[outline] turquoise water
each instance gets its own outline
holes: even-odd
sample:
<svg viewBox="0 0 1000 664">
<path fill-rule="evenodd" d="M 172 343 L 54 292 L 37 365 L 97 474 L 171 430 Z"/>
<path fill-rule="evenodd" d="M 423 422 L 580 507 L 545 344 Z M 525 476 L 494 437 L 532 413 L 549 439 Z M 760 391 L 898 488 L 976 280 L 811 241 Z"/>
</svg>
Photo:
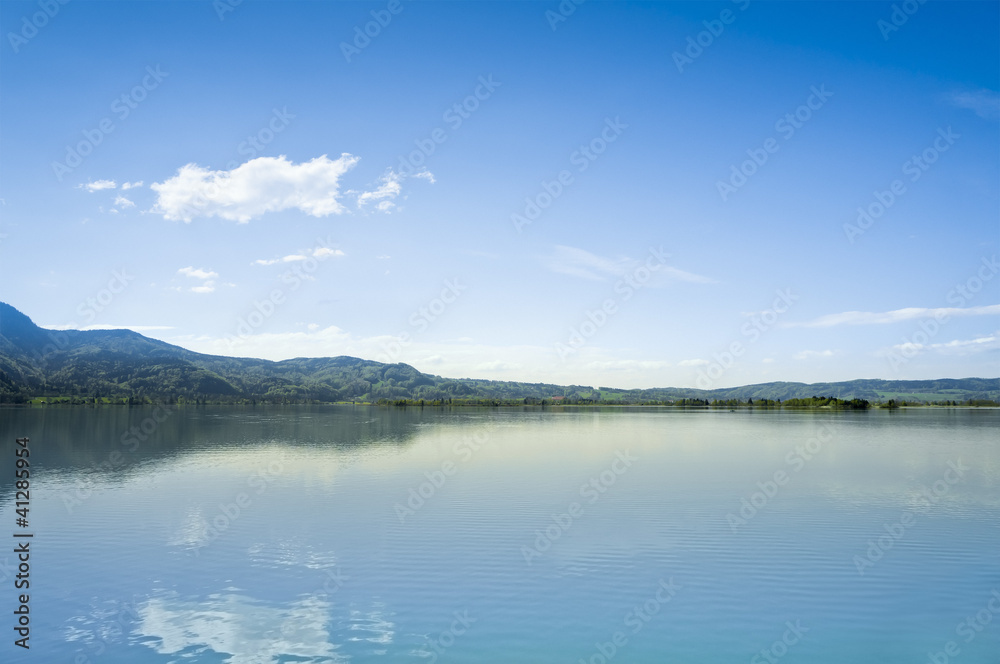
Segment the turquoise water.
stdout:
<svg viewBox="0 0 1000 664">
<path fill-rule="evenodd" d="M 338 407 L 0 409 L 0 537 L 14 543 L 14 438 L 31 437 L 31 651 L 14 647 L 13 546 L 0 552 L 0 660 L 18 662 L 228 662 L 233 664 L 301 662 L 603 662 L 712 664 L 725 662 L 1000 663 L 1000 411 L 936 409 L 857 413 L 721 412 L 656 410 L 489 410 L 385 409 Z"/>
</svg>

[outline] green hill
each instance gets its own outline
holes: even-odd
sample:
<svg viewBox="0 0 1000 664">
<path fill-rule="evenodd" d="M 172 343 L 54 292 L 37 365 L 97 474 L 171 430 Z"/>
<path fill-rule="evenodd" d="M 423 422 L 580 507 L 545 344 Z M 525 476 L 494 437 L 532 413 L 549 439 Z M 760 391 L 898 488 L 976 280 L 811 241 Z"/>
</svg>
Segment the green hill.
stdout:
<svg viewBox="0 0 1000 664">
<path fill-rule="evenodd" d="M 126 401 L 297 402 L 437 400 L 534 403 L 557 400 L 572 403 L 652 403 L 684 399 L 721 400 L 803 399 L 818 395 L 842 399 L 934 401 L 1000 400 L 1000 380 L 976 378 L 915 381 L 860 380 L 813 384 L 777 382 L 711 390 L 664 388 L 636 390 L 570 385 L 448 378 L 422 373 L 410 365 L 381 363 L 352 357 L 298 358 L 278 362 L 249 358 L 235 358 L 197 353 L 126 330 L 62 331 L 39 328 L 23 312 L 0 302 L 0 403 L 24 403 L 39 397 Z"/>
</svg>

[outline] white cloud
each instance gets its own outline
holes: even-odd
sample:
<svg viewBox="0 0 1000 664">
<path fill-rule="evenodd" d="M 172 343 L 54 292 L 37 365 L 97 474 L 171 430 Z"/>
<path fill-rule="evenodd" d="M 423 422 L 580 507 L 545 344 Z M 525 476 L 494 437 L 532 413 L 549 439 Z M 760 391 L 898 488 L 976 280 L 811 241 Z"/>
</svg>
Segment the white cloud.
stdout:
<svg viewBox="0 0 1000 664">
<path fill-rule="evenodd" d="M 121 208 L 128 208 L 136 206 L 134 202 L 120 195 L 115 197 L 114 205 L 115 205 Z"/>
<path fill-rule="evenodd" d="M 121 186 L 121 190 L 129 190 L 127 189 L 142 187 L 143 185 L 143 181 L 137 181 L 135 182 L 124 182 Z"/>
<path fill-rule="evenodd" d="M 192 163 L 181 167 L 173 178 L 149 186 L 158 194 L 153 211 L 162 214 L 166 219 L 190 222 L 196 217 L 216 217 L 245 223 L 268 212 L 297 209 L 316 218 L 346 212 L 339 200 L 339 179 L 359 161 L 358 157 L 345 153 L 335 160 L 331 160 L 325 155 L 296 165 L 284 157 L 260 157 L 246 162 L 230 171 L 211 171 Z"/>
<path fill-rule="evenodd" d="M 702 359 L 690 359 L 681 361 L 678 366 L 701 366 L 709 364 L 709 361 Z"/>
<path fill-rule="evenodd" d="M 182 274 L 189 277 L 200 279 L 213 279 L 219 277 L 218 273 L 211 271 L 207 271 L 200 268 L 195 268 L 191 266 L 186 267 L 178 270 L 178 274 Z"/>
<path fill-rule="evenodd" d="M 274 259 L 259 259 L 251 263 L 266 266 L 281 263 L 286 263 L 304 261 L 311 257 L 322 260 L 332 257 L 340 257 L 346 255 L 341 249 L 332 249 L 328 247 L 319 247 L 312 250 L 303 251 L 303 253 L 287 255 L 283 257 Z"/>
<path fill-rule="evenodd" d="M 406 176 L 391 170 L 389 170 L 379 178 L 379 184 L 374 190 L 363 192 L 357 194 L 357 205 L 359 209 L 372 202 L 376 202 L 375 209 L 381 212 L 389 212 L 397 206 L 392 201 L 402 193 L 402 183 Z M 435 180 L 433 174 L 425 170 L 408 177 L 424 179 L 433 184 Z"/>
<path fill-rule="evenodd" d="M 986 119 L 995 119 L 1000 118 L 1000 94 L 994 91 L 986 89 L 982 89 L 974 92 L 956 92 L 950 96 L 949 101 L 953 106 L 971 110 L 980 117 Z"/>
<path fill-rule="evenodd" d="M 807 350 L 801 351 L 793 355 L 793 359 L 798 360 L 803 360 L 815 358 L 824 358 L 831 357 L 835 354 L 833 350 L 826 350 L 819 351 L 811 350 Z"/>
<path fill-rule="evenodd" d="M 346 254 L 339 249 L 331 249 L 327 247 L 321 247 L 313 250 L 313 257 L 320 258 L 324 258 L 334 256 L 343 256 Z"/>
<path fill-rule="evenodd" d="M 276 259 L 259 259 L 254 262 L 255 264 L 264 265 L 274 265 L 272 264 L 300 261 L 306 260 L 306 256 L 302 255 L 290 255 Z"/>
<path fill-rule="evenodd" d="M 96 191 L 108 189 L 114 189 L 117 183 L 113 180 L 97 180 L 97 181 L 81 184 L 76 188 L 82 188 L 92 193 Z"/>
<path fill-rule="evenodd" d="M 838 325 L 857 325 L 886 324 L 917 319 L 925 319 L 939 317 L 956 317 L 1000 314 L 1000 304 L 961 308 L 906 308 L 885 312 L 871 312 L 851 311 L 826 315 L 810 321 L 780 324 L 784 327 L 830 327 Z"/>
<path fill-rule="evenodd" d="M 394 199 L 401 193 L 402 189 L 401 183 L 403 178 L 402 175 L 390 170 L 379 179 L 380 184 L 374 191 L 364 192 L 358 195 L 357 204 L 359 208 L 370 202 L 385 199 Z"/>
<path fill-rule="evenodd" d="M 200 279 L 203 283 L 189 288 L 190 292 L 202 294 L 211 293 L 215 291 L 215 281 L 219 276 L 217 272 L 189 266 L 178 270 L 178 274 L 184 275 L 190 278 Z"/>
<path fill-rule="evenodd" d="M 955 340 L 947 342 L 931 344 L 924 344 L 909 342 L 893 346 L 892 350 L 908 357 L 915 353 L 930 351 L 948 355 L 967 355 L 987 351 L 1000 350 L 1000 331 L 992 334 L 971 339 Z"/>
</svg>

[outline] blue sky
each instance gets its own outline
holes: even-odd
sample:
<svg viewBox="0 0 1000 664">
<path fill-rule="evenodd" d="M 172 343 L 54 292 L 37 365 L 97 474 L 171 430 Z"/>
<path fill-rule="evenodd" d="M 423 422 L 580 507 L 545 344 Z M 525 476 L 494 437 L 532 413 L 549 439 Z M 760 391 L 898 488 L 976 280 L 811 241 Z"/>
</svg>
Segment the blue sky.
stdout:
<svg viewBox="0 0 1000 664">
<path fill-rule="evenodd" d="M 766 381 L 997 376 L 999 351 L 1000 11 L 996 2 L 749 2 L 336 2 L 42 2 L 0 2 L 0 255 L 4 270 L 0 297 L 47 327 L 124 327 L 201 352 L 270 358 L 347 355 L 410 364 L 444 376 L 636 387 L 669 386 L 719 387 Z"/>
</svg>

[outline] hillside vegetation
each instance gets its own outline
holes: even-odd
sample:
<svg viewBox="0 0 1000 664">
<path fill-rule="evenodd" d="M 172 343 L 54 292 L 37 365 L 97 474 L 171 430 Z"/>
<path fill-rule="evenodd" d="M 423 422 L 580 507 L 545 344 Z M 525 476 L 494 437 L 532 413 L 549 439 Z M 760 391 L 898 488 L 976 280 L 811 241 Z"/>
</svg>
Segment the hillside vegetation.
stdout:
<svg viewBox="0 0 1000 664">
<path fill-rule="evenodd" d="M 12 306 L 0 302 L 0 403 L 26 403 L 32 401 L 109 402 L 120 403 L 179 402 L 236 403 L 359 402 L 530 404 L 552 403 L 661 404 L 769 407 L 791 399 L 808 400 L 820 395 L 845 401 L 943 402 L 987 405 L 1000 399 L 1000 380 L 970 378 L 915 381 L 860 380 L 813 384 L 778 382 L 710 390 L 667 388 L 632 390 L 603 387 L 448 378 L 422 373 L 410 365 L 381 363 L 352 357 L 298 358 L 278 362 L 200 354 L 126 330 L 58 331 L 41 328 Z M 827 407 L 851 407 L 827 400 Z"/>
</svg>

